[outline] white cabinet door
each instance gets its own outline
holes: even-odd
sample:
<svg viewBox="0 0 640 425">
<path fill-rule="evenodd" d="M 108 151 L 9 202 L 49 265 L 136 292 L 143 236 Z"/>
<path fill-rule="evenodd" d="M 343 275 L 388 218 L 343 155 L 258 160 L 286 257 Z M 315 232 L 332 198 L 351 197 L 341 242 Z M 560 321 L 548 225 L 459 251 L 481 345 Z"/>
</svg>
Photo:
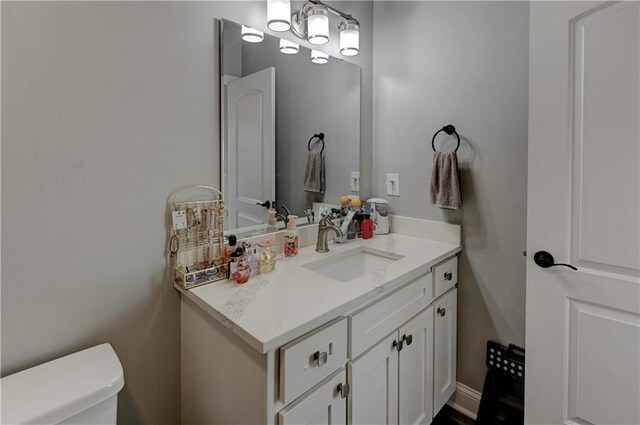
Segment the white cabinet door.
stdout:
<svg viewBox="0 0 640 425">
<path fill-rule="evenodd" d="M 347 415 L 346 402 L 347 391 L 340 390 L 347 384 L 345 370 L 342 369 L 331 377 L 326 379 L 324 383 L 310 393 L 303 396 L 279 412 L 278 415 L 280 425 L 335 425 L 346 424 Z"/>
<path fill-rule="evenodd" d="M 398 352 L 394 346 L 394 340 L 397 344 L 398 333 L 396 331 L 357 360 L 348 364 L 349 381 L 351 386 L 350 405 L 350 424 L 359 425 L 398 424 Z"/>
<path fill-rule="evenodd" d="M 434 384 L 433 411 L 434 415 L 437 414 L 454 392 L 456 388 L 456 361 L 457 339 L 457 289 L 454 289 L 434 304 Z"/>
<path fill-rule="evenodd" d="M 425 425 L 431 423 L 433 416 L 433 335 L 433 307 L 429 307 L 406 324 L 400 328 L 399 338 L 404 342 L 399 358 L 399 424 Z"/>
</svg>

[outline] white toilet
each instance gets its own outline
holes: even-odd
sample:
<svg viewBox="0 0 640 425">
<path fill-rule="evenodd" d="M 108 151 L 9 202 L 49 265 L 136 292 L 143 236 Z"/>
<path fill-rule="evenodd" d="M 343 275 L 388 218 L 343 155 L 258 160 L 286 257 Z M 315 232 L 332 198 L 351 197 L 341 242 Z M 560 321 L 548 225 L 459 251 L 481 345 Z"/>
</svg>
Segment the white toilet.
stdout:
<svg viewBox="0 0 640 425">
<path fill-rule="evenodd" d="M 1 392 L 1 410 L 0 423 L 8 425 L 19 424 L 116 424 L 117 402 L 117 395 L 124 385 L 124 378 L 121 363 L 110 344 L 102 344 L 5 377 L 0 380 Z"/>
</svg>

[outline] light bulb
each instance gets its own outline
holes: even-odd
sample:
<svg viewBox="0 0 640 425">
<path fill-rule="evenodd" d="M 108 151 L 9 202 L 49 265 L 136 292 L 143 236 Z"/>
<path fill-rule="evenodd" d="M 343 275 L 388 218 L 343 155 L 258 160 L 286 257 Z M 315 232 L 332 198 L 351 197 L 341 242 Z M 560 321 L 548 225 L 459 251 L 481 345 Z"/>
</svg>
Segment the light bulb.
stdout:
<svg viewBox="0 0 640 425">
<path fill-rule="evenodd" d="M 329 58 L 328 54 L 321 52 L 317 50 L 312 50 L 311 55 L 311 61 L 316 64 L 324 64 L 328 63 Z"/>
<path fill-rule="evenodd" d="M 327 8 L 323 6 L 314 6 L 309 10 L 309 14 L 307 19 L 308 35 L 308 40 L 310 44 L 319 45 L 326 44 L 329 40 L 329 19 L 328 15 L 329 13 Z"/>
<path fill-rule="evenodd" d="M 253 43 L 257 43 L 262 42 L 264 38 L 264 34 L 263 32 L 247 26 L 243 25 L 241 31 L 241 36 L 243 40 L 249 42 Z"/>
<path fill-rule="evenodd" d="M 341 32 L 340 33 L 340 53 L 345 56 L 356 56 L 359 52 L 359 25 L 354 21 L 349 20 L 341 23 L 339 27 Z"/>
<path fill-rule="evenodd" d="M 289 0 L 267 0 L 267 25 L 270 30 L 278 32 L 281 32 L 289 30 L 291 25 L 291 6 Z"/>
<path fill-rule="evenodd" d="M 295 54 L 299 52 L 299 45 L 296 43 L 287 40 L 281 39 L 280 41 L 279 48 L 282 53 L 287 54 Z"/>
</svg>

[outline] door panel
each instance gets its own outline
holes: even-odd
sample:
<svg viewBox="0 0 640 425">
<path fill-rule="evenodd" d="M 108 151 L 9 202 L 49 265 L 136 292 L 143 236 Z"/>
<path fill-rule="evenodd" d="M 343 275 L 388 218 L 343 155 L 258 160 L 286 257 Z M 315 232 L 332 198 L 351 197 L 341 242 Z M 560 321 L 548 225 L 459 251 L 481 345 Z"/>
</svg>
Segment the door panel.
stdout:
<svg viewBox="0 0 640 425">
<path fill-rule="evenodd" d="M 226 193 L 224 194 L 228 210 L 228 228 L 244 227 L 266 222 L 266 209 L 256 204 L 275 199 L 275 68 L 268 68 L 227 83 L 227 103 L 226 112 L 228 116 L 227 140 L 225 156 L 227 167 L 224 185 Z"/>
<path fill-rule="evenodd" d="M 375 425 L 380 424 L 389 425 L 398 423 L 398 353 L 393 346 L 393 342 L 397 341 L 398 335 L 396 331 L 358 359 L 348 364 L 349 381 L 351 386 L 350 406 L 349 413 L 351 425 Z"/>
<path fill-rule="evenodd" d="M 638 364 L 640 353 L 640 87 L 640 4 L 636 2 L 532 2 L 530 12 L 530 74 L 527 298 L 526 339 L 527 357 L 525 403 L 525 422 L 529 424 L 640 424 L 640 368 Z M 578 267 L 577 271 L 562 267 L 540 268 L 533 261 L 532 254 L 540 250 L 550 251 L 559 263 L 571 263 Z"/>
<path fill-rule="evenodd" d="M 577 418 L 595 424 L 638 424 L 637 404 L 629 405 L 630 400 L 640 400 L 640 386 L 636 385 L 627 386 L 621 385 L 630 376 L 640 379 L 640 350 L 638 344 L 634 344 L 640 334 L 640 326 L 638 322 L 638 315 L 609 308 L 605 306 L 569 300 L 566 328 L 570 335 L 568 363 L 568 418 Z M 606 403 L 601 399 L 606 392 Z"/>
<path fill-rule="evenodd" d="M 412 338 L 410 345 L 405 338 L 404 345 L 399 357 L 399 423 L 416 425 L 430 424 L 433 417 L 433 351 L 434 347 L 433 320 L 433 307 L 429 307 L 402 327 L 399 331 L 400 340 L 405 336 Z"/>
<path fill-rule="evenodd" d="M 315 389 L 308 394 L 304 395 L 282 410 L 278 414 L 278 423 L 281 425 L 337 425 L 346 424 L 347 414 L 347 399 L 343 397 L 338 388 L 340 384 L 345 385 L 347 381 L 344 369 L 341 370 L 326 380 Z"/>
<path fill-rule="evenodd" d="M 456 387 L 457 373 L 456 362 L 457 340 L 457 289 L 454 289 L 435 303 L 434 308 L 434 380 L 433 414 L 436 415 L 455 391 Z"/>
<path fill-rule="evenodd" d="M 640 35 L 638 3 L 621 3 L 593 9 L 573 21 L 573 37 L 570 41 L 573 64 L 570 76 L 573 81 L 573 115 L 572 130 L 573 174 L 571 206 L 571 260 L 575 265 L 623 275 L 637 275 L 640 265 L 640 245 L 637 238 L 627 236 L 640 234 L 640 221 L 637 214 L 640 203 L 640 144 L 637 140 L 640 112 L 639 92 L 640 82 L 640 53 L 637 42 Z"/>
</svg>

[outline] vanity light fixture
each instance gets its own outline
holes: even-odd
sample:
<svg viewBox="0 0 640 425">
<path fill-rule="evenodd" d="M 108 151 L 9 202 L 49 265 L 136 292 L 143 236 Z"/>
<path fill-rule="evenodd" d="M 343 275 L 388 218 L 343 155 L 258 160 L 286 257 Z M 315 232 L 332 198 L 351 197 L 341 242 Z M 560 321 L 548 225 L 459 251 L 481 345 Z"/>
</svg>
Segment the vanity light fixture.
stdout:
<svg viewBox="0 0 640 425">
<path fill-rule="evenodd" d="M 324 64 L 328 63 L 329 59 L 329 55 L 325 53 L 321 52 L 317 50 L 312 50 L 311 55 L 311 61 L 316 64 Z"/>
<path fill-rule="evenodd" d="M 279 48 L 282 53 L 287 54 L 297 54 L 299 51 L 299 44 L 283 39 L 280 39 Z"/>
<path fill-rule="evenodd" d="M 289 0 L 267 0 L 267 25 L 270 30 L 280 32 L 289 31 L 291 24 L 291 6 Z"/>
<path fill-rule="evenodd" d="M 249 42 L 253 43 L 257 43 L 262 42 L 264 38 L 264 34 L 263 32 L 247 26 L 243 25 L 241 31 L 241 36 L 243 40 Z"/>
<path fill-rule="evenodd" d="M 320 0 L 307 0 L 298 11 L 292 13 L 290 23 L 290 29 L 293 34 L 302 39 L 306 40 L 310 43 L 316 45 L 326 44 L 329 40 L 329 15 L 335 15 L 340 17 L 345 20 L 339 24 L 340 34 L 340 51 L 343 56 L 356 56 L 359 52 L 359 22 L 349 14 L 344 13 L 337 9 L 324 3 Z"/>
</svg>

